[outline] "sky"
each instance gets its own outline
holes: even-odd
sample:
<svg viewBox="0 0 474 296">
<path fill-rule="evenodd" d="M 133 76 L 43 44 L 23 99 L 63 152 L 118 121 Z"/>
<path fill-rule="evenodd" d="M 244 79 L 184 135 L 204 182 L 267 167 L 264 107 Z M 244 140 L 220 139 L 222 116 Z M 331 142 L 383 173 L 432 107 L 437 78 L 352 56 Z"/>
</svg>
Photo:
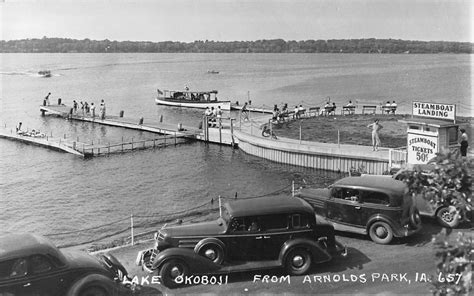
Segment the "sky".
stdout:
<svg viewBox="0 0 474 296">
<path fill-rule="evenodd" d="M 129 41 L 172 41 L 191 42 L 197 40 L 232 41 L 251 41 L 263 39 L 305 40 L 350 39 L 372 38 L 432 41 L 449 41 L 474 42 L 474 0 L 469 0 L 0 0 L 0 40 L 11 40 L 31 38 L 56 37 L 78 39 Z"/>
</svg>

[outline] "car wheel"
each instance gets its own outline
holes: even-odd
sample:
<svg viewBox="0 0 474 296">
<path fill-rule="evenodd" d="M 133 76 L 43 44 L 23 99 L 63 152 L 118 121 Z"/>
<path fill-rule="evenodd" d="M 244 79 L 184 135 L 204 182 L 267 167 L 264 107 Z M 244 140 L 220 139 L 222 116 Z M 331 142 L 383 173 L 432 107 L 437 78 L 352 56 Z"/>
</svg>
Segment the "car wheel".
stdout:
<svg viewBox="0 0 474 296">
<path fill-rule="evenodd" d="M 390 243 L 393 237 L 393 231 L 390 226 L 386 223 L 381 221 L 377 221 L 370 226 L 369 233 L 371 239 L 375 242 L 379 244 L 386 244 Z"/>
<path fill-rule="evenodd" d="M 309 270 L 311 266 L 312 260 L 310 252 L 306 249 L 302 248 L 298 248 L 291 250 L 288 254 L 285 259 L 285 268 L 289 275 L 301 275 L 306 274 Z"/>
<path fill-rule="evenodd" d="M 79 295 L 82 296 L 109 296 L 109 295 L 106 291 L 101 288 L 97 287 L 89 287 L 82 291 L 81 291 Z"/>
<path fill-rule="evenodd" d="M 224 260 L 224 252 L 221 246 L 218 245 L 214 243 L 208 243 L 201 247 L 199 251 L 199 254 L 217 264 L 221 264 Z"/>
<path fill-rule="evenodd" d="M 177 287 L 181 284 L 175 280 L 179 277 L 183 277 L 189 273 L 189 270 L 186 264 L 180 260 L 176 259 L 172 259 L 164 263 L 160 270 L 159 274 L 161 278 L 161 282 L 168 288 L 173 288 Z"/>
<path fill-rule="evenodd" d="M 458 226 L 460 221 L 459 216 L 456 210 L 454 209 L 451 210 L 450 207 L 444 207 L 440 209 L 439 209 L 437 213 L 437 219 L 439 223 L 440 224 L 444 227 L 453 228 Z"/>
</svg>

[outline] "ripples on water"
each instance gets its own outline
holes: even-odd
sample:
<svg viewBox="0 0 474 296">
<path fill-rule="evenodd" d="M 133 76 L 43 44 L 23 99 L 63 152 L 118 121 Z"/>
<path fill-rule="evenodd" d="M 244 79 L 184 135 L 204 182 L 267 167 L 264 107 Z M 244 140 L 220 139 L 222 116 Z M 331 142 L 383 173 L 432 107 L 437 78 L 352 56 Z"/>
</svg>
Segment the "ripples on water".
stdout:
<svg viewBox="0 0 474 296">
<path fill-rule="evenodd" d="M 105 98 L 108 114 L 118 114 L 120 110 L 125 110 L 125 116 L 148 119 L 163 116 L 165 122 L 197 126 L 202 111 L 155 106 L 153 102 L 157 88 L 180 89 L 187 85 L 196 90 L 219 89 L 221 99 L 245 101 L 249 92 L 254 104 L 274 104 L 288 101 L 290 106 L 304 100 L 316 104 L 330 96 L 339 106 L 350 98 L 371 101 L 397 100 L 402 108 L 407 107 L 412 99 L 444 102 L 444 98 L 458 98 L 470 111 L 473 105 L 464 99 L 470 96 L 470 57 L 461 55 L 422 56 L 406 55 L 284 55 L 114 54 L 2 54 L 0 74 L 2 81 L 0 121 L 11 129 L 21 120 L 25 128 L 38 129 L 50 135 L 72 137 L 84 142 L 97 141 L 116 143 L 124 139 L 151 139 L 153 134 L 40 116 L 38 106 L 47 92 L 51 91 L 54 103 L 60 96 L 67 105 L 74 99 L 98 102 Z M 65 245 L 89 241 L 107 234 L 128 235 L 129 218 L 131 214 L 157 217 L 191 208 L 217 197 L 244 197 L 265 195 L 283 188 L 288 195 L 292 181 L 305 182 L 324 187 L 341 176 L 336 174 L 280 165 L 244 154 L 229 147 L 191 143 L 159 149 L 139 151 L 84 160 L 71 155 L 0 139 L 0 222 L 4 231 L 25 231 L 48 234 L 65 232 L 69 234 L 51 237 L 56 243 Z M 141 225 L 137 232 L 155 229 L 155 218 L 137 219 L 135 223 Z M 50 69 L 55 76 L 48 78 L 39 78 L 32 75 L 42 69 Z M 71 232 L 122 220 L 105 228 L 93 229 L 76 234 Z M 208 69 L 220 70 L 220 75 L 206 75 Z"/>
</svg>

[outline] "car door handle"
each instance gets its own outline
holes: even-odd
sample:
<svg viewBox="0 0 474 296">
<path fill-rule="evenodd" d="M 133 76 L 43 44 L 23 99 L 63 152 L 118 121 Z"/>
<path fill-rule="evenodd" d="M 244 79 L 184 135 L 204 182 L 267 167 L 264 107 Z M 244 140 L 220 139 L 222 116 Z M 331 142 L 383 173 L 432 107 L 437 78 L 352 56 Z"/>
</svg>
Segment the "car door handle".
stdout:
<svg viewBox="0 0 474 296">
<path fill-rule="evenodd" d="M 269 239 L 271 237 L 269 236 L 264 236 L 264 239 Z"/>
<path fill-rule="evenodd" d="M 260 236 L 255 237 L 256 240 L 260 240 L 264 237 Z"/>
<path fill-rule="evenodd" d="M 355 209 L 359 209 L 358 210 L 362 208 L 359 206 L 355 206 Z"/>
<path fill-rule="evenodd" d="M 31 286 L 31 283 L 27 283 L 23 285 L 23 287 L 27 287 Z"/>
</svg>

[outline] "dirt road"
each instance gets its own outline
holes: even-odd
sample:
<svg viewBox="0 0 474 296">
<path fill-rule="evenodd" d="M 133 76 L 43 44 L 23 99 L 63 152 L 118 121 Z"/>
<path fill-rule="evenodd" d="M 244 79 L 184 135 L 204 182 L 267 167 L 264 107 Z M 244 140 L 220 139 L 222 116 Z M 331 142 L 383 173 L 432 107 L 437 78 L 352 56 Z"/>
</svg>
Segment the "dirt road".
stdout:
<svg viewBox="0 0 474 296">
<path fill-rule="evenodd" d="M 154 288 L 148 295 L 157 294 L 158 290 L 166 294 L 253 294 L 347 294 L 362 295 L 369 294 L 398 295 L 403 294 L 430 295 L 430 285 L 429 281 L 432 276 L 438 277 L 435 265 L 435 252 L 433 248 L 432 236 L 443 229 L 430 219 L 423 219 L 424 224 L 422 232 L 412 237 L 394 240 L 390 245 L 377 245 L 364 236 L 346 233 L 338 233 L 337 239 L 347 246 L 349 250 L 348 256 L 344 258 L 337 258 L 331 262 L 315 266 L 308 276 L 288 276 L 281 270 L 268 270 L 251 273 L 236 273 L 221 278 L 225 283 L 221 285 L 192 285 L 181 288 L 170 290 L 157 283 L 151 284 L 153 275 L 147 274 L 134 264 L 137 251 L 151 247 L 150 243 L 110 251 L 125 265 L 131 275 L 136 275 L 138 280 L 146 286 Z M 460 231 L 467 232 L 472 231 L 469 225 Z"/>
</svg>

